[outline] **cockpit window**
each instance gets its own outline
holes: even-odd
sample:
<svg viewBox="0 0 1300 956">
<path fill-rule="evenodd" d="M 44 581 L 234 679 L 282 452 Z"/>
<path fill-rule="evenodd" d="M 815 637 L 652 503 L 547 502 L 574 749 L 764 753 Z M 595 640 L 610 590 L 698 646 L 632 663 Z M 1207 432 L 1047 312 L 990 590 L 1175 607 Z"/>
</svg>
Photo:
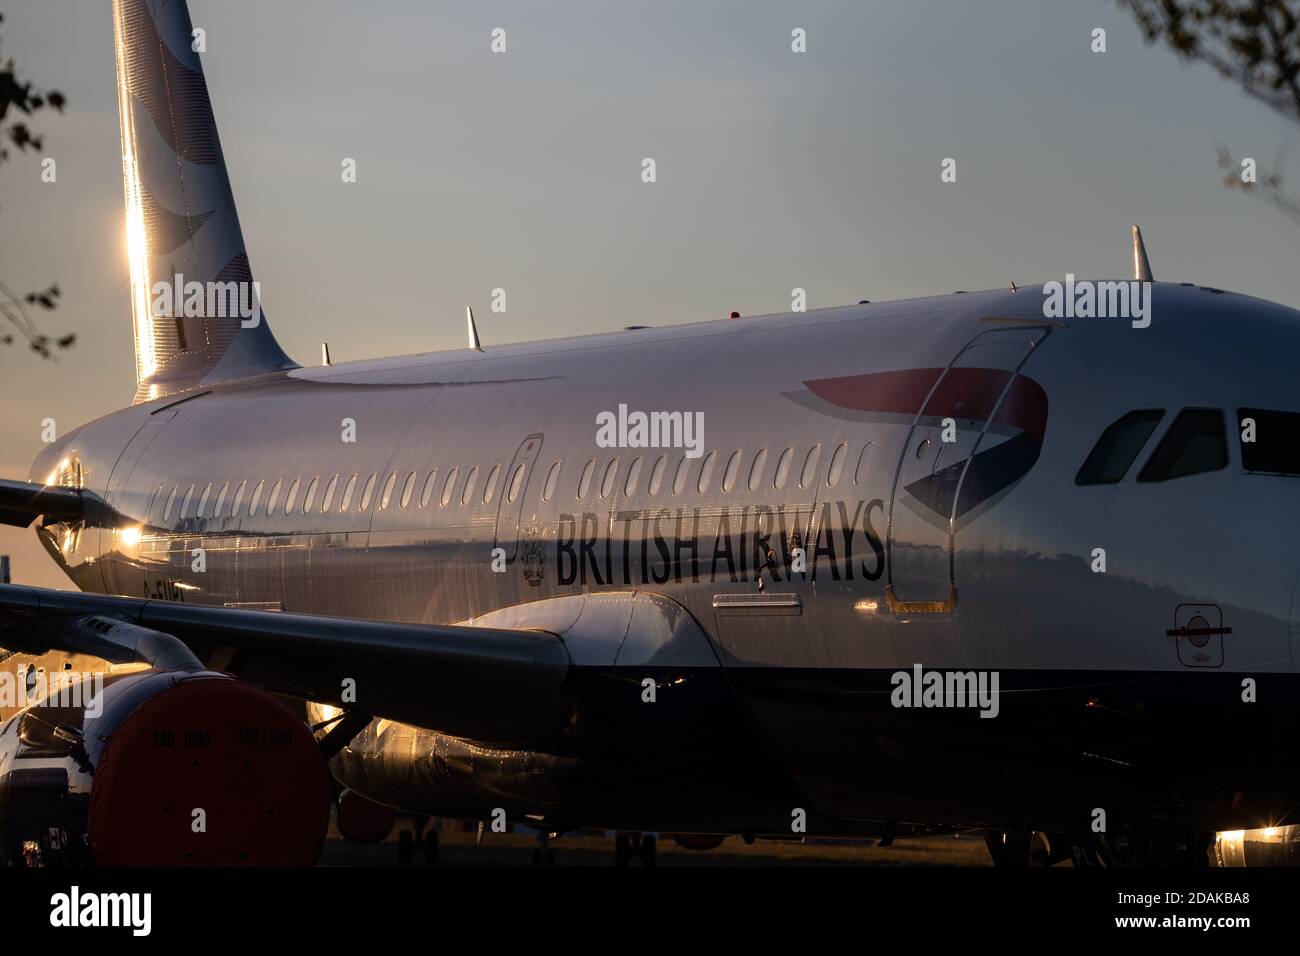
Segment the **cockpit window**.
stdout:
<svg viewBox="0 0 1300 956">
<path fill-rule="evenodd" d="M 1164 415 L 1164 410 L 1136 410 L 1128 413 L 1107 427 L 1098 440 L 1076 476 L 1076 485 L 1116 484 L 1122 479 Z"/>
<path fill-rule="evenodd" d="M 1283 475 L 1300 475 L 1300 413 L 1243 408 L 1238 410 L 1239 437 L 1243 468 L 1247 471 Z"/>
<path fill-rule="evenodd" d="M 1223 412 L 1217 409 L 1188 409 L 1179 413 L 1138 476 L 1139 482 L 1154 482 L 1221 469 L 1227 466 L 1227 448 Z"/>
</svg>

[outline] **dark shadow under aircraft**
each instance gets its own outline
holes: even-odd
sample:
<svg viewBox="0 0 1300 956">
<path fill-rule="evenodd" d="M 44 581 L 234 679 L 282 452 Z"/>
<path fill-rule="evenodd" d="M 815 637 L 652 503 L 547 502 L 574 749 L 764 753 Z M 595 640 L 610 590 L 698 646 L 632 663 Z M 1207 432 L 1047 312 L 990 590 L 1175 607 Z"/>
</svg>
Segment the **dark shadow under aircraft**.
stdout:
<svg viewBox="0 0 1300 956">
<path fill-rule="evenodd" d="M 137 378 L 134 402 L 51 441 L 25 481 L 0 481 L 0 520 L 35 530 L 79 591 L 0 588 L 0 856 L 108 863 L 306 863 L 318 855 L 335 787 L 412 813 L 520 823 L 555 834 L 580 827 L 685 835 L 872 835 L 982 828 L 996 863 L 1203 861 L 1216 832 L 1288 827 L 1300 802 L 1297 561 L 1289 546 L 1300 534 L 1300 411 L 1292 362 L 1300 350 L 1300 314 L 1277 304 L 1189 284 L 1155 283 L 1135 234 L 1136 279 L 993 291 L 356 362 L 301 368 L 282 352 L 259 305 L 185 4 L 115 0 L 114 19 Z M 114 665 L 85 676 L 80 662 L 94 658 Z"/>
</svg>

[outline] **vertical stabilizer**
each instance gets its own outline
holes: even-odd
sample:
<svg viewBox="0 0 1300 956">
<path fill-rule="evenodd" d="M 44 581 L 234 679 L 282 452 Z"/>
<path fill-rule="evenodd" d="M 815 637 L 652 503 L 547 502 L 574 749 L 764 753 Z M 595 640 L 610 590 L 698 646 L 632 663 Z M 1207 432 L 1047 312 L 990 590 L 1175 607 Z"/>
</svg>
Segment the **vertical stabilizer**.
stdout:
<svg viewBox="0 0 1300 956">
<path fill-rule="evenodd" d="M 253 280 L 198 53 L 192 49 L 193 29 L 185 0 L 113 0 L 114 28 L 137 380 L 136 402 L 212 383 L 295 366 L 278 345 L 260 309 L 260 288 Z"/>
</svg>

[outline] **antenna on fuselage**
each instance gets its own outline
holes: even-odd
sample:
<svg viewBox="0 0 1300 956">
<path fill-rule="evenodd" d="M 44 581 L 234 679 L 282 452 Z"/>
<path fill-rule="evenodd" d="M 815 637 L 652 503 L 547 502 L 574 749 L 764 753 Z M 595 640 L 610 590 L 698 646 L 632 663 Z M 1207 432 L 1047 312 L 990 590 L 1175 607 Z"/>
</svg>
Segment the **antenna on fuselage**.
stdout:
<svg viewBox="0 0 1300 956">
<path fill-rule="evenodd" d="M 1132 225 L 1133 247 L 1134 279 L 1147 282 L 1154 281 L 1152 275 L 1148 258 L 1139 226 Z"/>
<path fill-rule="evenodd" d="M 330 366 L 332 363 L 330 355 L 328 343 L 322 340 L 321 347 L 322 366 Z"/>
<path fill-rule="evenodd" d="M 467 329 L 470 348 L 481 351 L 482 348 L 472 312 L 472 307 L 466 306 Z"/>
</svg>

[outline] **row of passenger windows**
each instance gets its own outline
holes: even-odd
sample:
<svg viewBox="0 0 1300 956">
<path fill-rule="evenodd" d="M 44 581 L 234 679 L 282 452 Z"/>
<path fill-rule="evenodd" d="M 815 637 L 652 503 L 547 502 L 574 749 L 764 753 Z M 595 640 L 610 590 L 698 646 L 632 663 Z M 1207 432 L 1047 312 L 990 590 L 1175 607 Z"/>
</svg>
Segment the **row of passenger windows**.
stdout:
<svg viewBox="0 0 1300 956">
<path fill-rule="evenodd" d="M 731 451 L 722 467 L 719 491 L 729 494 L 743 482 L 748 491 L 758 491 L 763 485 L 768 473 L 769 452 L 766 448 L 757 450 L 750 458 L 741 450 Z M 712 487 L 720 458 L 718 451 L 710 451 L 702 460 L 695 475 L 694 489 L 700 494 L 707 494 Z M 811 488 L 815 481 L 822 451 L 821 444 L 815 444 L 803 455 L 798 474 L 798 488 Z M 783 490 L 789 481 L 796 454 L 794 447 L 786 447 L 777 458 L 770 480 L 773 490 Z M 832 452 L 825 480 L 827 487 L 832 488 L 841 482 L 848 457 L 848 443 L 839 443 Z M 652 498 L 664 490 L 668 474 L 668 455 L 659 455 L 651 467 L 645 491 Z M 671 494 L 678 495 L 687 489 L 693 464 L 701 459 L 682 456 L 671 474 Z M 617 485 L 620 465 L 620 458 L 615 456 L 606 463 L 602 471 L 598 491 L 601 498 L 609 497 Z M 624 497 L 632 497 L 640 488 L 643 459 L 635 456 L 623 474 L 622 490 Z M 591 459 L 585 464 L 576 489 L 576 500 L 585 499 L 591 489 L 596 469 L 596 459 Z M 874 443 L 867 442 L 860 451 L 853 479 L 856 485 L 863 481 L 870 466 Z M 546 500 L 550 499 L 560 462 L 555 462 L 541 496 Z"/>
<path fill-rule="evenodd" d="M 322 486 L 321 476 L 312 477 L 304 487 L 301 478 L 274 481 L 267 490 L 267 481 L 224 483 L 191 484 L 182 494 L 181 485 L 174 485 L 164 499 L 165 484 L 159 487 L 153 510 L 161 508 L 161 524 L 176 519 L 255 516 L 261 508 L 268 517 L 280 507 L 286 516 L 300 507 L 302 513 L 350 512 L 355 502 L 357 512 L 366 513 L 374 499 L 379 473 L 371 473 L 357 493 L 360 476 L 352 473 L 339 489 L 340 475 L 329 477 Z M 720 491 L 729 494 L 743 481 L 749 491 L 758 491 L 766 479 L 778 492 L 786 487 L 797 456 L 794 447 L 787 447 L 778 455 L 768 480 L 768 449 L 759 449 L 749 458 L 740 450 L 731 451 L 721 471 Z M 398 486 L 399 472 L 390 472 L 378 494 L 378 510 L 429 506 L 439 485 L 439 468 L 433 467 L 420 483 L 420 472 L 410 471 Z M 600 498 L 608 498 L 618 486 L 626 498 L 635 495 L 641 487 L 643 458 L 634 456 L 619 481 L 620 459 L 617 455 L 602 466 L 597 487 Z M 693 488 L 702 495 L 710 490 L 720 457 L 717 451 L 711 451 L 702 459 L 682 456 L 671 475 L 671 494 L 680 495 L 686 488 L 693 464 L 700 461 Z M 470 467 L 460 480 L 461 469 L 455 465 L 442 476 L 438 503 L 443 507 L 471 504 L 478 486 L 479 466 Z M 815 483 L 823 446 L 815 444 L 802 456 L 798 473 L 798 488 L 807 489 Z M 668 454 L 661 454 L 649 468 L 646 495 L 667 494 Z M 832 451 L 824 482 L 829 489 L 838 486 L 843 476 L 849 451 L 847 443 L 839 443 Z M 576 500 L 586 499 L 596 481 L 597 460 L 588 459 L 576 483 Z M 518 462 L 511 471 L 504 492 L 507 503 L 515 503 L 525 483 L 526 465 Z M 490 506 L 497 496 L 502 467 L 498 463 L 489 470 L 483 482 L 480 501 Z M 852 483 L 862 484 L 870 467 L 875 443 L 867 442 L 859 452 Z M 542 501 L 550 501 L 557 487 L 563 462 L 557 459 L 550 465 L 540 495 Z"/>
<path fill-rule="evenodd" d="M 1137 476 L 1138 482 L 1153 482 L 1222 469 L 1228 464 L 1227 439 L 1223 410 L 1195 408 L 1181 410 Z M 1237 412 L 1243 470 L 1282 475 L 1300 475 L 1300 414 L 1241 407 Z M 1076 485 L 1114 484 L 1122 480 L 1165 415 L 1163 408 L 1130 411 L 1105 429 L 1077 474 Z"/>
<path fill-rule="evenodd" d="M 238 517 L 247 497 L 247 516 L 255 516 L 262 505 L 266 482 L 259 480 L 249 489 L 249 482 L 241 481 L 236 485 L 227 510 L 226 506 L 231 482 L 221 483 L 209 513 L 207 506 L 215 486 L 211 481 L 203 488 L 192 516 L 190 506 L 198 486 L 192 483 L 181 500 L 177 518 Z M 319 512 L 328 514 L 336 505 L 339 513 L 348 513 L 356 501 L 358 513 L 370 509 L 379 475 L 371 473 L 357 496 L 358 474 L 349 475 L 339 492 L 340 475 L 331 476 L 321 489 L 321 476 L 311 478 L 303 491 L 301 510 L 303 514 L 313 512 L 320 491 Z M 385 510 L 395 504 L 403 510 L 411 506 L 419 472 L 412 471 L 407 474 L 397 495 L 398 472 L 390 473 L 379 493 L 378 510 Z M 440 502 L 444 508 L 453 502 L 460 468 L 452 467 L 445 475 Z M 438 469 L 434 468 L 427 474 L 420 491 L 417 507 L 427 507 L 436 489 Z M 474 494 L 479 469 L 475 467 L 469 470 L 460 486 L 460 503 L 467 506 Z M 281 503 L 282 480 L 275 480 L 265 498 L 264 514 L 270 517 Z M 302 480 L 294 478 L 284 492 L 283 514 L 294 513 Z M 483 503 L 490 504 L 494 499 L 501 469 L 498 463 L 489 473 L 483 492 Z M 514 469 L 507 492 L 508 500 L 513 503 L 521 490 L 525 465 L 519 464 Z M 162 513 L 163 523 L 171 520 L 180 490 L 180 485 L 173 486 Z M 158 489 L 160 498 L 165 484 Z"/>
</svg>

